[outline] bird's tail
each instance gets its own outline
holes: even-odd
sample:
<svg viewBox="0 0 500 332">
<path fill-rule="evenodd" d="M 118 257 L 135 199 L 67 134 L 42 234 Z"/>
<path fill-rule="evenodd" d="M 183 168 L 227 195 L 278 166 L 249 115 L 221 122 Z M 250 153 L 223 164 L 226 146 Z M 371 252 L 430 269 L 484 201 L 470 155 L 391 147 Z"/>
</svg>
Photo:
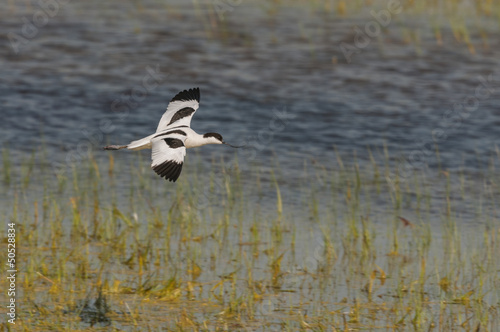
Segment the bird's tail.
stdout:
<svg viewBox="0 0 500 332">
<path fill-rule="evenodd" d="M 147 137 L 137 140 L 133 141 L 127 145 L 110 145 L 103 148 L 106 150 L 118 150 L 128 148 L 126 149 L 133 150 L 139 150 L 151 148 L 151 138 L 156 134 L 154 134 Z"/>
</svg>

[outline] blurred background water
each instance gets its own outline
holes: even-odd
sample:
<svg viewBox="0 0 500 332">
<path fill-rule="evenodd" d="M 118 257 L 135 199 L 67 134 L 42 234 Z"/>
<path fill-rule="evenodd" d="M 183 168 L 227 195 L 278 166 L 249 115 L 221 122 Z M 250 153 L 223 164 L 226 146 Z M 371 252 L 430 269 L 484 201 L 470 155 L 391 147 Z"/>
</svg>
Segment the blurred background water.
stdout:
<svg viewBox="0 0 500 332">
<path fill-rule="evenodd" d="M 220 132 L 228 142 L 238 144 L 247 142 L 253 149 L 241 152 L 244 158 L 265 162 L 270 154 L 275 153 L 284 171 L 292 171 L 305 159 L 332 163 L 336 150 L 352 159 L 354 150 L 360 162 L 369 158 L 365 148 L 380 149 L 385 144 L 392 153 L 414 169 L 429 167 L 457 168 L 463 166 L 473 169 L 485 163 L 499 137 L 500 53 L 497 10 L 465 1 L 452 6 L 447 2 L 433 1 L 422 8 L 411 2 L 401 2 L 401 12 L 391 15 L 386 27 L 381 27 L 370 12 L 388 11 L 386 1 L 375 1 L 368 6 L 337 1 L 294 2 L 226 1 L 215 2 L 147 1 L 91 1 L 79 2 L 47 1 L 44 13 L 41 5 L 27 1 L 5 1 L 0 4 L 0 101 L 2 105 L 1 142 L 15 153 L 29 153 L 45 144 L 55 165 L 78 159 L 92 149 L 97 158 L 108 154 L 97 150 L 107 143 L 123 144 L 153 132 L 168 102 L 178 91 L 197 86 L 201 87 L 201 106 L 192 127 L 199 132 Z M 287 112 L 285 126 L 270 127 L 277 111 Z M 213 153 L 230 155 L 235 152 L 224 147 L 210 147 L 204 156 L 211 158 Z M 474 109 L 461 118 L 454 105 L 470 103 Z M 360 37 L 359 32 L 376 25 L 373 37 Z M 354 50 L 348 61 L 340 46 L 348 44 Z M 477 88 L 485 98 L 474 100 Z M 440 153 L 440 161 L 436 157 L 436 146 Z M 480 79 L 490 80 L 486 87 Z"/>
</svg>

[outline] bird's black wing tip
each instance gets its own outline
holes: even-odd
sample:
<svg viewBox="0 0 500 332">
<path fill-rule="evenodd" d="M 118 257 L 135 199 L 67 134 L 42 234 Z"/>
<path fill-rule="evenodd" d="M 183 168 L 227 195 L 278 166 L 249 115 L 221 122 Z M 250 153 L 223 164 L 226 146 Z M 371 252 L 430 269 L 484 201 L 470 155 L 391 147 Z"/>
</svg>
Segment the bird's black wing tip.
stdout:
<svg viewBox="0 0 500 332">
<path fill-rule="evenodd" d="M 152 167 L 156 174 L 157 174 L 169 181 L 174 182 L 179 178 L 182 169 L 183 163 L 178 163 L 174 161 L 167 161 L 162 164 Z"/>
<path fill-rule="evenodd" d="M 200 91 L 199 87 L 198 87 L 182 91 L 180 92 L 172 98 L 171 102 L 176 101 L 183 101 L 196 100 L 199 104 L 200 100 Z"/>
</svg>

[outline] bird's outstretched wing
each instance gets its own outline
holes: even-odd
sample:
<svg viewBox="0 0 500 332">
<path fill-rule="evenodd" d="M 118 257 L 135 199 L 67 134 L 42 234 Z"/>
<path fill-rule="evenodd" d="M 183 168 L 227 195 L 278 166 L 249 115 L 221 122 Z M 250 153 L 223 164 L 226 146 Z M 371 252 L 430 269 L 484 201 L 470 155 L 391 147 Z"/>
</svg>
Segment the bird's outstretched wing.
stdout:
<svg viewBox="0 0 500 332">
<path fill-rule="evenodd" d="M 176 130 L 155 136 L 152 140 L 152 162 L 151 167 L 156 173 L 167 180 L 175 182 L 178 178 L 181 172 L 186 150 L 184 143 L 186 139 L 186 136 L 175 132 Z"/>
<path fill-rule="evenodd" d="M 160 121 L 156 132 L 159 132 L 169 127 L 184 126 L 189 126 L 193 115 L 199 107 L 200 96 L 200 92 L 199 88 L 194 88 L 180 92 L 171 100 L 165 112 Z"/>
</svg>

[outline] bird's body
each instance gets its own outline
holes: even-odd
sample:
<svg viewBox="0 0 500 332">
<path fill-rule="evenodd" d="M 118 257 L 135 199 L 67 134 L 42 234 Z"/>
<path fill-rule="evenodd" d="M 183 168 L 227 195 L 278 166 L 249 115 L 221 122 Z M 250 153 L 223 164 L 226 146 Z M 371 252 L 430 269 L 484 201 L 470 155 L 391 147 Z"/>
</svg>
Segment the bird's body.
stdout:
<svg viewBox="0 0 500 332">
<path fill-rule="evenodd" d="M 164 130 L 148 136 L 139 140 L 134 141 L 127 145 L 122 147 L 132 150 L 151 149 L 152 145 L 152 139 L 156 137 L 160 137 L 177 132 L 178 134 L 183 135 L 185 134 L 186 138 L 184 144 L 186 148 L 192 148 L 202 146 L 208 144 L 214 144 L 209 142 L 201 135 L 197 133 L 192 129 L 186 126 L 182 126 L 180 127 L 176 127 Z M 109 147 L 107 147 L 110 151 Z"/>
<path fill-rule="evenodd" d="M 202 135 L 195 132 L 190 126 L 191 119 L 193 115 L 199 107 L 200 95 L 199 87 L 180 92 L 172 99 L 168 106 L 166 111 L 162 117 L 155 133 L 141 139 L 133 141 L 127 145 L 111 145 L 103 148 L 107 150 L 113 150 L 126 149 L 133 150 L 152 149 L 152 169 L 159 175 L 170 181 L 176 181 L 181 172 L 187 148 L 197 147 L 209 144 L 222 144 L 231 145 L 224 142 L 221 135 L 216 133 L 209 133 Z"/>
</svg>

